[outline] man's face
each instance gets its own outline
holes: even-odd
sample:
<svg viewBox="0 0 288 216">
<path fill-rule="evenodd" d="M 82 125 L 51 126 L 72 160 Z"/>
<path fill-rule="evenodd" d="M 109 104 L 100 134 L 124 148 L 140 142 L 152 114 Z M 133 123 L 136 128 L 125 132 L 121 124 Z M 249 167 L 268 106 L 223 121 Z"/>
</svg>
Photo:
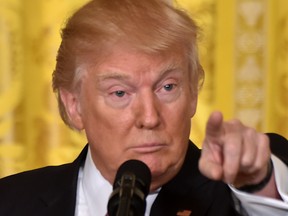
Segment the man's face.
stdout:
<svg viewBox="0 0 288 216">
<path fill-rule="evenodd" d="M 137 159 L 147 163 L 152 173 L 152 183 L 151 188 L 155 189 L 172 178 L 179 170 L 183 162 L 187 148 L 190 129 L 190 121 L 195 112 L 197 99 L 190 91 L 190 82 L 188 72 L 188 63 L 184 60 L 180 60 L 173 57 L 156 55 L 151 56 L 123 49 L 117 49 L 96 67 L 90 67 L 83 75 L 80 93 L 70 95 L 70 101 L 65 105 L 76 128 L 85 130 L 91 149 L 93 161 L 104 177 L 112 183 L 118 167 L 125 161 L 131 159 Z"/>
</svg>

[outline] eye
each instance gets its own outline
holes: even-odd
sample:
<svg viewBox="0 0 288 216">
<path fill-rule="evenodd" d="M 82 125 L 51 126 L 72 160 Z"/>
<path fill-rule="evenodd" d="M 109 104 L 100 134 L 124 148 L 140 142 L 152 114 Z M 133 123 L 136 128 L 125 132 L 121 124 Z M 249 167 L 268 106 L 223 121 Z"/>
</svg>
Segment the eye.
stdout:
<svg viewBox="0 0 288 216">
<path fill-rule="evenodd" d="M 126 94 L 125 91 L 119 90 L 117 91 L 115 91 L 114 94 L 118 97 L 122 97 Z"/>
<path fill-rule="evenodd" d="M 174 87 L 176 85 L 172 84 L 167 84 L 162 87 L 167 91 L 171 91 Z"/>
</svg>

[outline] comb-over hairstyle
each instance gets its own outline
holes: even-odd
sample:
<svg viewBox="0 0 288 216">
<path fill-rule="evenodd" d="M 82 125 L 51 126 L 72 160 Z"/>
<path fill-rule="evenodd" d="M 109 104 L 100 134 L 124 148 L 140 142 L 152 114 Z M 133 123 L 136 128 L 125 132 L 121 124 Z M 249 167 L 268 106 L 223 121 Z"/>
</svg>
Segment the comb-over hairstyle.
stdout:
<svg viewBox="0 0 288 216">
<path fill-rule="evenodd" d="M 62 32 L 62 41 L 58 51 L 56 66 L 53 75 L 53 89 L 58 95 L 58 103 L 61 117 L 68 126 L 71 126 L 69 119 L 59 93 L 61 88 L 71 91 L 75 91 L 81 82 L 81 75 L 86 69 L 87 65 L 97 65 L 106 54 L 113 50 L 113 46 L 119 45 L 119 44 L 143 53 L 156 55 L 169 53 L 184 56 L 189 59 L 189 68 L 191 83 L 191 90 L 197 93 L 204 77 L 204 73 L 198 59 L 197 46 L 197 35 L 198 29 L 195 23 L 184 11 L 173 6 L 164 0 L 92 0 L 77 11 L 70 18 Z"/>
</svg>

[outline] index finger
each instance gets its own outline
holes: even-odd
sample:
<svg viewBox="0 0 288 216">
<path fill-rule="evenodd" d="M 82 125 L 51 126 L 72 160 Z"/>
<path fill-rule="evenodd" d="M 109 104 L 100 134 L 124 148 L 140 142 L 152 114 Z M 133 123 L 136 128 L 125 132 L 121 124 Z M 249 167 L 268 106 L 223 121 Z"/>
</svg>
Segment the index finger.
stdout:
<svg viewBox="0 0 288 216">
<path fill-rule="evenodd" d="M 207 122 L 206 129 L 206 138 L 210 139 L 208 140 L 215 138 L 220 138 L 218 137 L 222 136 L 223 130 L 223 126 L 222 128 L 223 122 L 223 116 L 221 112 L 215 111 L 210 116 Z"/>
</svg>

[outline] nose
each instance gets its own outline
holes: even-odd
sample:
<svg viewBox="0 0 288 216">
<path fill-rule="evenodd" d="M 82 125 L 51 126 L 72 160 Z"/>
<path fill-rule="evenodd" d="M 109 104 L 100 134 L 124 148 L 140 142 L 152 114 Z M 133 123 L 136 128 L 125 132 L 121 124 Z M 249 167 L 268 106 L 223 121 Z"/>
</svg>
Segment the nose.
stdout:
<svg viewBox="0 0 288 216">
<path fill-rule="evenodd" d="M 153 129 L 159 126 L 161 121 L 160 110 L 161 103 L 157 100 L 157 96 L 152 93 L 154 92 L 147 92 L 138 96 L 136 104 L 134 108 L 136 119 L 136 126 L 139 128 Z"/>
</svg>

